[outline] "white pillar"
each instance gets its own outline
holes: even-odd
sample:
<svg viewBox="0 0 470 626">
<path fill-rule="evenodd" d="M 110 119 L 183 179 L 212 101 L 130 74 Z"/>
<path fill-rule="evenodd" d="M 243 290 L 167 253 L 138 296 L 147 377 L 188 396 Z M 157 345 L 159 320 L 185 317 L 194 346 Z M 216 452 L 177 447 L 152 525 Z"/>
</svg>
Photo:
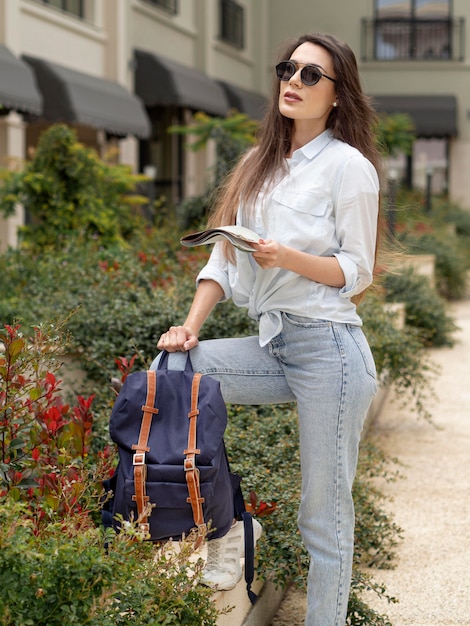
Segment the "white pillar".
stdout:
<svg viewBox="0 0 470 626">
<path fill-rule="evenodd" d="M 470 156 L 470 140 L 460 138 L 458 139 L 452 139 L 450 143 L 450 157 L 449 155 L 450 167 L 449 194 L 452 200 L 462 205 L 466 209 L 470 209 L 470 180 L 468 174 L 468 164 Z"/>
<path fill-rule="evenodd" d="M 0 163 L 1 167 L 12 169 L 22 168 L 25 158 L 25 147 L 26 143 L 25 132 L 26 126 L 21 115 L 15 112 L 11 112 L 7 115 L 0 118 Z M 24 211 L 22 206 L 18 205 L 15 214 L 6 219 L 2 213 L 0 213 L 0 253 L 4 252 L 10 247 L 16 247 L 18 243 L 18 228 L 24 225 Z"/>
<path fill-rule="evenodd" d="M 138 154 L 139 148 L 138 139 L 132 136 L 127 136 L 127 137 L 119 141 L 120 150 L 119 151 L 119 160 L 121 164 L 129 165 L 132 169 L 133 173 L 137 171 L 138 163 Z"/>
</svg>

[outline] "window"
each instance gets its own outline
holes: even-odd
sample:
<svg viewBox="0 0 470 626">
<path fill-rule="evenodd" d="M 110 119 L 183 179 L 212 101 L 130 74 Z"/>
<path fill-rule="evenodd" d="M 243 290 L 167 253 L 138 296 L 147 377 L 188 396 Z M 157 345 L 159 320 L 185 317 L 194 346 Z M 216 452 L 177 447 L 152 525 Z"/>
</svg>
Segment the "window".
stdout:
<svg viewBox="0 0 470 626">
<path fill-rule="evenodd" d="M 449 18 L 450 14 L 450 0 L 437 1 L 435 0 L 376 0 L 376 18 L 392 19 L 409 18 L 414 17 L 418 19 L 422 18 L 426 19 L 435 18 L 433 19 Z"/>
<path fill-rule="evenodd" d="M 42 0 L 43 4 L 49 5 L 76 16 L 82 19 L 85 17 L 84 12 L 84 0 Z"/>
<path fill-rule="evenodd" d="M 452 57 L 452 35 L 451 0 L 375 0 L 375 59 L 444 59 Z"/>
<path fill-rule="evenodd" d="M 225 42 L 230 44 L 239 49 L 244 48 L 244 8 L 233 0 L 220 0 L 220 39 Z"/>
<path fill-rule="evenodd" d="M 146 2 L 160 8 L 173 15 L 176 15 L 178 12 L 178 0 L 146 0 Z"/>
</svg>

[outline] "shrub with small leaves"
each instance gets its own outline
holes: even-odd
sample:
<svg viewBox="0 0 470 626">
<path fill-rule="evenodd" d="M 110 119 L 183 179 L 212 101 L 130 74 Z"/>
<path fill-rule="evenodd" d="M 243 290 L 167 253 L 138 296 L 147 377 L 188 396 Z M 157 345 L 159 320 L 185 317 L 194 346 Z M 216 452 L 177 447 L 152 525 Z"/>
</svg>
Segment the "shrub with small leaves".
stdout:
<svg viewBox="0 0 470 626">
<path fill-rule="evenodd" d="M 50 524 L 39 536 L 35 531 L 25 504 L 2 498 L 0 509 L 0 625 L 5 626 L 67 626 L 88 624 L 92 626 L 146 626 L 153 624 L 200 626 L 216 626 L 218 613 L 212 601 L 212 591 L 199 584 L 202 562 L 194 560 L 189 567 L 190 558 L 194 553 L 194 543 L 181 542 L 179 550 L 167 550 L 141 540 L 136 533 L 105 534 L 101 528 L 93 527 L 77 532 L 74 527 L 65 532 L 62 524 Z"/>
<path fill-rule="evenodd" d="M 130 207 L 148 202 L 147 198 L 131 195 L 142 176 L 132 174 L 130 167 L 122 165 L 111 165 L 101 160 L 95 151 L 77 142 L 75 130 L 63 124 L 50 126 L 41 136 L 33 158 L 18 172 L 6 170 L 1 172 L 3 183 L 0 187 L 0 211 L 6 215 L 13 214 L 16 203 L 21 203 L 32 218 L 30 223 L 22 229 L 23 243 L 36 252 L 60 250 L 67 246 L 70 241 L 78 238 L 84 241 L 95 238 L 106 245 L 122 241 L 140 225 L 140 221 Z"/>
<path fill-rule="evenodd" d="M 465 257 L 468 252 L 464 248 L 462 238 L 448 233 L 440 234 L 431 231 L 420 234 L 403 234 L 400 240 L 410 254 L 431 254 L 435 256 L 435 274 L 436 290 L 440 297 L 448 300 L 461 298 L 465 295 L 467 286 L 467 277 L 468 265 Z"/>
<path fill-rule="evenodd" d="M 403 329 L 397 327 L 396 314 L 388 310 L 384 307 L 383 299 L 371 293 L 366 298 L 361 304 L 360 312 L 364 325 L 364 331 L 370 345 L 376 365 L 379 379 L 384 386 L 392 388 L 396 397 L 404 404 L 415 410 L 418 416 L 431 421 L 432 417 L 428 407 L 430 399 L 433 399 L 433 381 L 438 369 L 424 348 L 421 336 L 415 328 L 407 326 Z"/>
<path fill-rule="evenodd" d="M 453 334 L 458 328 L 448 311 L 447 304 L 426 279 L 409 269 L 399 273 L 391 273 L 383 276 L 383 286 L 385 290 L 385 297 L 387 302 L 403 302 L 405 306 L 405 323 L 416 332 L 416 336 L 424 346 L 431 346 L 438 347 L 447 346 L 451 347 L 454 343 Z"/>
</svg>

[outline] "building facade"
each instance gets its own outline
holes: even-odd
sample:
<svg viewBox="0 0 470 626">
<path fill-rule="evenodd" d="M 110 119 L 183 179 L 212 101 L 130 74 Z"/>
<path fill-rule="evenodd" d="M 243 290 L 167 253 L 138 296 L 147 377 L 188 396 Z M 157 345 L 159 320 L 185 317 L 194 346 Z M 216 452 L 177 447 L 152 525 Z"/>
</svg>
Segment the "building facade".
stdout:
<svg viewBox="0 0 470 626">
<path fill-rule="evenodd" d="M 258 120 L 271 85 L 272 69 L 280 42 L 307 32 L 331 32 L 350 44 L 357 56 L 365 89 L 382 112 L 408 112 L 414 121 L 418 138 L 412 157 L 392 164 L 410 184 L 421 186 L 427 173 L 432 172 L 434 189 L 448 191 L 452 199 L 470 208 L 470 181 L 465 163 L 470 154 L 470 58 L 466 48 L 466 31 L 470 16 L 469 0 L 331 0 L 327 3 L 316 0 L 159 0 L 0 0 L 0 165 L 13 167 L 28 158 L 43 130 L 52 123 L 65 122 L 76 128 L 79 139 L 104 154 L 111 147 L 117 148 L 119 161 L 151 176 L 157 194 L 164 194 L 170 203 L 204 192 L 213 155 L 210 148 L 201 154 L 185 150 L 182 136 L 167 133 L 169 125 L 190 123 L 193 113 L 200 110 L 214 116 L 225 116 L 233 107 Z M 24 219 L 19 206 L 17 216 L 4 220 L 0 215 L 0 251 L 16 242 L 16 228 Z"/>
</svg>

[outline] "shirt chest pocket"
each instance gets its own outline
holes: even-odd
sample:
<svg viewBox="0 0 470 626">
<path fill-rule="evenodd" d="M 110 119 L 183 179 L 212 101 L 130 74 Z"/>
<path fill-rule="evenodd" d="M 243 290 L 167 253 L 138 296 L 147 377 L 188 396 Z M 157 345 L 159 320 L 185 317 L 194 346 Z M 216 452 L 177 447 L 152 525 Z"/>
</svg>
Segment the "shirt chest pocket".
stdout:
<svg viewBox="0 0 470 626">
<path fill-rule="evenodd" d="M 276 190 L 272 197 L 272 214 L 275 236 L 278 240 L 304 250 L 310 249 L 314 241 L 325 237 L 330 229 L 331 210 L 329 202 L 315 193 L 310 192 L 296 192 L 289 190 Z"/>
<path fill-rule="evenodd" d="M 273 198 L 274 202 L 282 206 L 297 212 L 309 214 L 320 217 L 326 214 L 328 206 L 328 201 L 320 197 L 317 193 L 311 192 L 297 192 L 286 189 L 282 189 L 274 191 Z"/>
</svg>

